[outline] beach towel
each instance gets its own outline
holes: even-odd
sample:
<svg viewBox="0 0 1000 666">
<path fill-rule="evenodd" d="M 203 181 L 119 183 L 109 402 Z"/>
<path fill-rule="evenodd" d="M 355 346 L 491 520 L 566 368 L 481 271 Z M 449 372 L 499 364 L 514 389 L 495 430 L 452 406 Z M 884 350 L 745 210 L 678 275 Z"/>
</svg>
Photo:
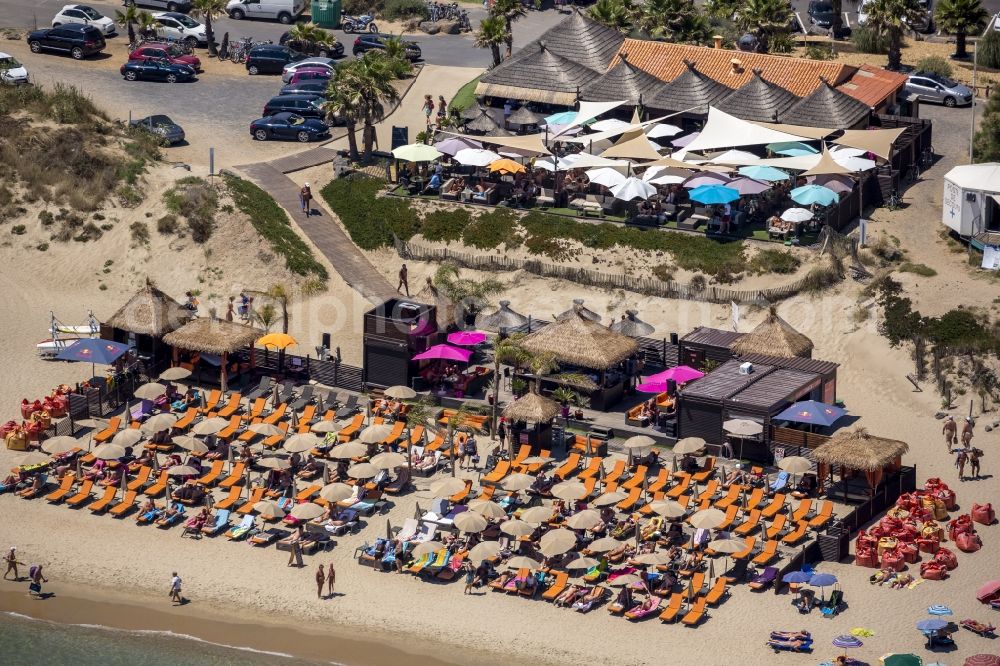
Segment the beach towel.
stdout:
<svg viewBox="0 0 1000 666">
<path fill-rule="evenodd" d="M 874 636 L 875 632 L 869 629 L 861 627 L 856 627 L 851 630 L 851 635 L 861 638 L 866 638 Z"/>
</svg>

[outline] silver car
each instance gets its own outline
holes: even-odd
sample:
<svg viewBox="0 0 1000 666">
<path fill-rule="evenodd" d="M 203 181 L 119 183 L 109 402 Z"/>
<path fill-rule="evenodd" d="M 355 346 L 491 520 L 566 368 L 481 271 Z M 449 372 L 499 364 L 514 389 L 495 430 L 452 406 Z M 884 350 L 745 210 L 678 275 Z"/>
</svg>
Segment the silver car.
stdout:
<svg viewBox="0 0 1000 666">
<path fill-rule="evenodd" d="M 917 72 L 909 76 L 905 87 L 907 92 L 913 95 L 921 101 L 927 101 L 941 103 L 948 107 L 971 105 L 973 97 L 973 90 L 953 80 L 937 75 L 924 72 Z"/>
</svg>

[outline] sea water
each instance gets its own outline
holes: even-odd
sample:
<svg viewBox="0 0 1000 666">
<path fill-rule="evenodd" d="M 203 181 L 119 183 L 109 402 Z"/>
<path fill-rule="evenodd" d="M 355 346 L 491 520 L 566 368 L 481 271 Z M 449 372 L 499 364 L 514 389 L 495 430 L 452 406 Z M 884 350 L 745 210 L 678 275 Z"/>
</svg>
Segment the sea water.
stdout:
<svg viewBox="0 0 1000 666">
<path fill-rule="evenodd" d="M 41 666 L 56 665 L 91 666 L 228 666 L 232 665 L 261 666 L 266 664 L 286 666 L 307 666 L 317 663 L 298 659 L 286 654 L 210 643 L 194 637 L 159 631 L 130 631 L 92 625 L 68 625 L 30 618 L 16 613 L 2 612 L 0 616 L 0 663 L 4 666 Z"/>
</svg>

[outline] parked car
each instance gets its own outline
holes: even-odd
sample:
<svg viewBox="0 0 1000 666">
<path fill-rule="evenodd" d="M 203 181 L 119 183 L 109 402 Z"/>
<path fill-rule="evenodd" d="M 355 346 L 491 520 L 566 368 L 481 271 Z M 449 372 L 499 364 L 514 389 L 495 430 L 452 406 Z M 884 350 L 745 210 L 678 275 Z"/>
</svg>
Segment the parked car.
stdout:
<svg viewBox="0 0 1000 666">
<path fill-rule="evenodd" d="M 282 87 L 280 91 L 280 95 L 306 94 L 309 95 L 324 95 L 327 87 L 327 80 L 307 80 L 288 84 Z"/>
<path fill-rule="evenodd" d="M 148 42 L 129 53 L 129 60 L 166 60 L 172 63 L 190 66 L 197 71 L 201 71 L 201 61 L 196 55 L 184 53 L 182 49 L 176 45 L 163 42 Z"/>
<path fill-rule="evenodd" d="M 262 112 L 262 116 L 270 116 L 284 112 L 291 112 L 309 118 L 324 119 L 325 113 L 322 107 L 325 98 L 321 95 L 307 94 L 298 94 L 294 95 L 280 95 L 270 99 L 265 105 Z"/>
<path fill-rule="evenodd" d="M 291 39 L 290 32 L 286 31 L 282 35 L 279 40 L 279 44 L 285 45 L 294 50 L 310 56 L 337 58 L 344 57 L 344 45 L 338 41 L 328 44 L 319 44 L 311 42 Z"/>
<path fill-rule="evenodd" d="M 906 91 L 922 101 L 927 101 L 941 103 L 948 107 L 971 105 L 973 97 L 973 91 L 964 85 L 950 79 L 929 72 L 916 72 L 909 75 L 905 87 Z"/>
<path fill-rule="evenodd" d="M 283 24 L 289 25 L 306 10 L 306 0 L 231 0 L 227 3 L 226 11 L 232 19 L 239 20 L 246 18 L 251 19 L 263 19 L 276 20 Z"/>
<path fill-rule="evenodd" d="M 38 30 L 30 32 L 27 37 L 29 47 L 33 53 L 40 53 L 44 51 L 51 51 L 68 53 L 75 59 L 81 59 L 101 52 L 106 44 L 103 36 L 99 29 L 93 26 L 78 24 L 70 24 L 57 27 Z"/>
<path fill-rule="evenodd" d="M 331 58 L 321 57 L 306 57 L 297 61 L 284 66 L 282 72 L 282 78 L 285 83 L 290 82 L 292 74 L 301 69 L 307 69 L 311 70 L 324 69 L 331 73 L 335 67 L 335 63 Z"/>
<path fill-rule="evenodd" d="M 94 9 L 86 5 L 69 4 L 63 7 L 55 16 L 52 21 L 52 28 L 67 24 L 75 24 L 92 25 L 97 28 L 106 36 L 114 35 L 116 31 L 116 24 L 112 19 L 104 16 Z"/>
<path fill-rule="evenodd" d="M 29 77 L 27 69 L 14 57 L 6 53 L 0 51 L 0 84 L 9 85 L 17 85 L 29 83 Z"/>
<path fill-rule="evenodd" d="M 323 139 L 329 136 L 329 128 L 320 120 L 313 118 L 307 118 L 295 113 L 283 112 L 261 118 L 252 122 L 250 128 L 251 135 L 254 139 L 262 141 L 272 139 L 297 140 L 301 142 L 306 142 Z"/>
<path fill-rule="evenodd" d="M 144 130 L 160 137 L 162 143 L 170 145 L 182 142 L 185 138 L 184 130 L 170 118 L 165 115 L 157 114 L 140 119 L 132 120 L 129 126 Z"/>
<path fill-rule="evenodd" d="M 355 39 L 352 51 L 353 55 L 357 56 L 374 49 L 381 50 L 385 50 L 385 40 L 392 38 L 395 36 L 383 34 L 363 34 Z M 420 47 L 415 43 L 408 41 L 403 41 L 404 46 L 407 59 L 414 61 L 418 60 L 423 56 Z"/>
<path fill-rule="evenodd" d="M 169 12 L 179 12 L 187 14 L 191 11 L 192 4 L 191 0 L 133 0 L 134 4 L 138 6 L 152 7 L 166 10 Z"/>
<path fill-rule="evenodd" d="M 152 14 L 157 24 L 155 31 L 158 37 L 165 38 L 185 43 L 192 47 L 207 45 L 207 38 L 205 26 L 185 14 L 177 12 L 164 12 Z"/>
<path fill-rule="evenodd" d="M 252 47 L 245 62 L 248 74 L 253 75 L 264 73 L 276 74 L 281 73 L 287 64 L 302 60 L 305 56 L 284 46 L 271 44 Z"/>
<path fill-rule="evenodd" d="M 326 82 L 330 80 L 332 74 L 331 70 L 320 68 L 303 68 L 295 71 L 287 83 L 292 84 L 309 81 L 315 81 Z"/>
<path fill-rule="evenodd" d="M 811 0 L 808 6 L 808 12 L 809 22 L 821 28 L 828 29 L 832 26 L 835 16 L 835 11 L 833 5 L 825 0 Z"/>
<path fill-rule="evenodd" d="M 157 80 L 172 83 L 194 80 L 196 76 L 195 70 L 187 65 L 172 63 L 166 60 L 129 60 L 120 67 L 120 72 L 126 80 L 132 81 L 141 80 Z"/>
</svg>

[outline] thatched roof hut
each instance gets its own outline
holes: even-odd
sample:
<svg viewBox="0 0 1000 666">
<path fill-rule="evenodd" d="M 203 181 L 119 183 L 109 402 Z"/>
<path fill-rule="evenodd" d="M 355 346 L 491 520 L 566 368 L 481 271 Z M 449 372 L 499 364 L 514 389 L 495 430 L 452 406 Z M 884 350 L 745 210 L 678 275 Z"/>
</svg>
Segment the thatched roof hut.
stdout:
<svg viewBox="0 0 1000 666">
<path fill-rule="evenodd" d="M 521 346 L 533 354 L 549 354 L 558 362 L 599 370 L 605 370 L 624 360 L 636 351 L 638 344 L 634 339 L 611 330 L 587 318 L 578 312 L 574 313 L 526 336 L 521 342 Z"/>
<path fill-rule="evenodd" d="M 734 354 L 739 355 L 755 353 L 787 358 L 794 357 L 810 358 L 813 350 L 813 342 L 805 335 L 797 331 L 777 314 L 776 309 L 772 307 L 769 312 L 767 318 L 750 332 L 732 344 L 731 349 Z"/>
<path fill-rule="evenodd" d="M 526 103 L 512 113 L 506 120 L 509 125 L 525 126 L 532 125 L 537 125 L 543 121 L 545 116 L 543 114 L 534 112 L 529 109 Z"/>
<path fill-rule="evenodd" d="M 602 102 L 619 101 L 623 100 L 632 105 L 638 105 L 644 100 L 648 100 L 654 92 L 664 85 L 663 81 L 627 61 L 627 54 L 621 53 L 617 64 L 599 77 L 586 85 L 582 90 L 580 96 L 581 100 Z"/>
<path fill-rule="evenodd" d="M 872 493 L 881 481 L 885 471 L 897 470 L 901 465 L 901 457 L 910 450 L 908 444 L 901 441 L 878 437 L 869 434 L 866 429 L 859 427 L 849 431 L 842 431 L 813 450 L 813 457 L 817 461 L 820 490 L 823 490 L 827 479 L 835 468 L 841 468 L 843 478 L 847 476 L 848 471 L 858 471 L 863 473 L 869 485 L 869 492 Z M 845 482 L 844 490 L 846 499 L 847 487 Z"/>
<path fill-rule="evenodd" d="M 602 318 L 599 314 L 585 307 L 583 299 L 573 299 L 572 306 L 567 310 L 554 317 L 559 321 L 579 315 L 593 322 L 600 322 Z"/>
<path fill-rule="evenodd" d="M 638 311 L 629 309 L 631 310 L 626 310 L 625 316 L 619 321 L 613 323 L 610 328 L 614 331 L 632 337 L 638 337 L 650 335 L 655 331 L 654 327 L 638 318 Z"/>
<path fill-rule="evenodd" d="M 732 89 L 716 80 L 698 71 L 693 61 L 685 60 L 686 69 L 677 77 L 659 89 L 658 93 L 646 104 L 650 107 L 659 110 L 706 115 L 710 106 L 714 106 L 725 97 L 732 93 Z"/>
<path fill-rule="evenodd" d="M 106 326 L 136 334 L 160 337 L 179 328 L 191 319 L 192 314 L 177 301 L 156 287 L 148 279 L 145 286 L 134 294 L 123 306 L 104 322 Z"/>
<path fill-rule="evenodd" d="M 460 114 L 461 119 L 465 121 L 473 120 L 487 111 L 480 105 L 479 100 L 474 100 L 469 106 L 463 109 Z"/>
<path fill-rule="evenodd" d="M 581 63 L 576 59 L 557 53 L 544 38 L 525 46 L 516 56 L 505 61 L 485 75 L 475 89 L 477 95 L 563 105 L 572 105 L 576 103 L 579 89 L 599 76 L 598 72 Z"/>
<path fill-rule="evenodd" d="M 529 393 L 507 405 L 501 414 L 510 421 L 521 421 L 533 423 L 546 422 L 550 420 L 560 413 L 560 408 L 559 404 L 550 399 L 530 391 Z"/>
<path fill-rule="evenodd" d="M 481 314 L 477 317 L 476 324 L 477 328 L 498 332 L 502 329 L 512 329 L 528 324 L 529 318 L 510 309 L 510 300 L 500 300 L 498 309 L 495 312 L 487 314 Z"/>
<path fill-rule="evenodd" d="M 800 100 L 795 94 L 765 79 L 760 69 L 755 69 L 750 80 L 716 105 L 718 109 L 744 120 L 763 122 L 776 122 L 787 119 L 787 111 Z"/>
<path fill-rule="evenodd" d="M 789 108 L 783 119 L 798 125 L 817 127 L 854 128 L 871 114 L 871 108 L 863 102 L 833 87 L 826 79 L 821 77 L 822 83 L 808 95 Z"/>
<path fill-rule="evenodd" d="M 471 120 L 465 123 L 465 130 L 472 132 L 476 132 L 487 133 L 502 129 L 496 121 L 488 113 L 484 112 Z"/>
<path fill-rule="evenodd" d="M 180 349 L 221 355 L 231 353 L 252 345 L 258 339 L 264 335 L 264 330 L 221 319 L 207 317 L 195 319 L 176 330 L 164 336 L 164 342 Z"/>
</svg>

